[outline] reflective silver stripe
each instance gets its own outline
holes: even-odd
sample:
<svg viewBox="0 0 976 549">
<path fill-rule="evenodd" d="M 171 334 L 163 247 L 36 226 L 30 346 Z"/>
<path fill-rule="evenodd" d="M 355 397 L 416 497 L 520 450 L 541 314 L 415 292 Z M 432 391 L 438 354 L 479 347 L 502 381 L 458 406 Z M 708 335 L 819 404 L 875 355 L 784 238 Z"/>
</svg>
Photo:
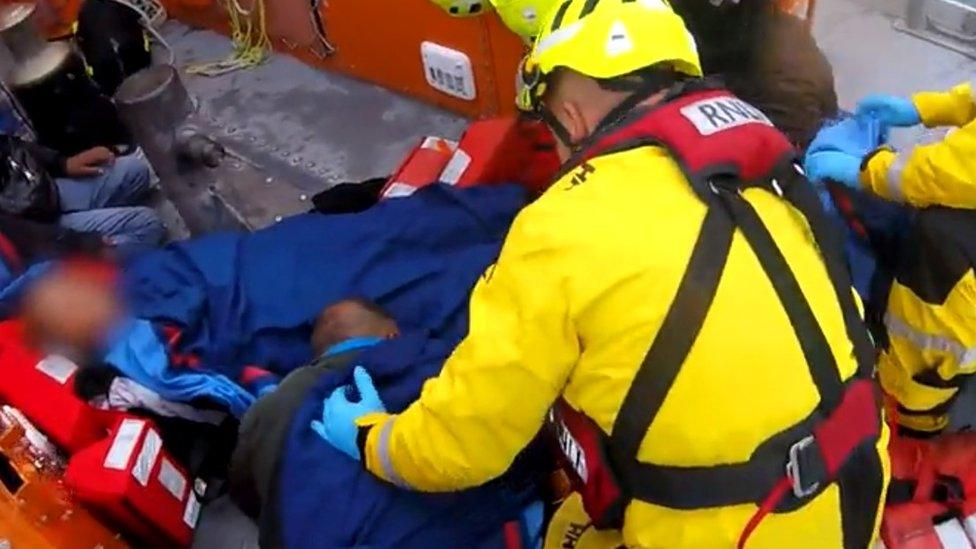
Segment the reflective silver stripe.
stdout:
<svg viewBox="0 0 976 549">
<path fill-rule="evenodd" d="M 901 153 L 896 155 L 895 159 L 888 169 L 887 176 L 887 182 L 888 198 L 893 201 L 903 201 L 904 197 L 902 190 L 902 185 L 903 173 L 907 164 L 907 159 L 905 153 Z"/>
<path fill-rule="evenodd" d="M 960 369 L 976 360 L 976 347 L 967 348 L 959 342 L 951 338 L 920 332 L 889 312 L 884 319 L 889 335 L 907 340 L 918 349 L 943 352 L 952 356 Z"/>
<path fill-rule="evenodd" d="M 535 49 L 532 54 L 533 58 L 537 59 L 549 49 L 569 40 L 576 36 L 582 29 L 582 22 L 578 21 L 570 25 L 559 29 L 546 36 L 536 44 Z"/>
<path fill-rule="evenodd" d="M 392 432 L 394 420 L 390 419 L 385 422 L 379 435 L 378 446 L 377 452 L 379 456 L 379 460 L 383 471 L 383 476 L 392 483 L 400 487 L 407 488 L 411 487 L 398 475 L 393 466 L 389 451 L 389 442 Z"/>
</svg>

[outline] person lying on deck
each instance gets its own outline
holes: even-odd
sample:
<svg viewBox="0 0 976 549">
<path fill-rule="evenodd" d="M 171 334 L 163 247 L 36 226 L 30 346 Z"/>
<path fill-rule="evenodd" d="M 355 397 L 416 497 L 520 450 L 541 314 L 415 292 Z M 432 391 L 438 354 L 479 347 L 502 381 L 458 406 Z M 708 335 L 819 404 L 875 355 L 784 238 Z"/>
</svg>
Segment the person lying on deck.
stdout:
<svg viewBox="0 0 976 549">
<path fill-rule="evenodd" d="M 327 447 L 319 434 L 304 435 L 322 396 L 351 377 L 361 381 L 375 375 L 378 389 L 393 406 L 404 405 L 416 396 L 423 382 L 438 371 L 451 346 L 429 339 L 426 333 L 401 332 L 395 318 L 374 303 L 363 299 L 347 299 L 327 307 L 320 316 L 312 336 L 318 358 L 288 375 L 275 389 L 257 401 L 245 415 L 230 471 L 231 496 L 245 514 L 257 520 L 261 547 L 385 546 L 430 547 L 442 546 L 503 547 L 503 523 L 518 517 L 524 506 L 531 505 L 535 492 L 530 473 L 514 473 L 505 483 L 445 496 L 417 494 L 384 484 Z M 311 420 L 312 430 L 325 428 L 322 423 Z M 521 471 L 536 470 L 527 465 Z"/>
<path fill-rule="evenodd" d="M 349 299 L 330 305 L 323 310 L 313 331 L 312 343 L 316 358 L 310 364 L 292 372 L 274 389 L 258 400 L 249 410 L 242 421 L 238 446 L 234 453 L 231 478 L 233 495 L 238 504 L 248 515 L 257 518 L 264 503 L 268 501 L 275 471 L 275 452 L 268 452 L 267 448 L 281 447 L 290 425 L 286 419 L 291 417 L 302 401 L 303 396 L 322 374 L 349 367 L 362 349 L 396 336 L 399 331 L 395 320 L 384 310 L 370 301 L 359 299 Z"/>
</svg>

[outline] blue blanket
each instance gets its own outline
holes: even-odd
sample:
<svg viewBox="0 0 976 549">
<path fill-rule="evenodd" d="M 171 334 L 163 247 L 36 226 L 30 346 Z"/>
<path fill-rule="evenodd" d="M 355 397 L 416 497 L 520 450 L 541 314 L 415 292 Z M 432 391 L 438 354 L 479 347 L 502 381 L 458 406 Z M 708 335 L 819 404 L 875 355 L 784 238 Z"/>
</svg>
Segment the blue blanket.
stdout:
<svg viewBox="0 0 976 549">
<path fill-rule="evenodd" d="M 322 400 L 338 386 L 351 382 L 351 370 L 327 373 L 307 395 L 292 422 L 289 436 L 281 455 L 278 495 L 273 504 L 285 547 L 290 549 L 321 547 L 441 547 L 504 548 L 503 523 L 517 518 L 536 496 L 532 482 L 536 471 L 544 471 L 545 451 L 534 445 L 524 452 L 505 476 L 478 488 L 450 494 L 427 494 L 402 490 L 379 480 L 364 470 L 362 466 L 323 441 L 309 426 L 312 420 L 321 418 Z M 388 409 L 395 412 L 401 411 L 417 398 L 424 381 L 438 373 L 454 344 L 428 338 L 425 334 L 412 333 L 365 350 L 356 360 L 371 373 L 380 394 Z"/>
<path fill-rule="evenodd" d="M 124 284 L 134 316 L 160 323 L 174 324 L 184 329 L 179 351 L 199 354 L 204 367 L 236 380 L 243 366 L 256 363 L 283 375 L 310 359 L 309 339 L 312 323 L 323 306 L 347 297 L 366 297 L 388 309 L 403 327 L 424 328 L 445 341 L 458 341 L 466 329 L 468 296 L 475 282 L 496 256 L 512 220 L 527 200 L 523 188 L 513 184 L 460 190 L 436 184 L 407 198 L 386 201 L 363 213 L 346 215 L 300 215 L 253 234 L 219 234 L 174 244 L 136 259 L 125 269 Z"/>
</svg>

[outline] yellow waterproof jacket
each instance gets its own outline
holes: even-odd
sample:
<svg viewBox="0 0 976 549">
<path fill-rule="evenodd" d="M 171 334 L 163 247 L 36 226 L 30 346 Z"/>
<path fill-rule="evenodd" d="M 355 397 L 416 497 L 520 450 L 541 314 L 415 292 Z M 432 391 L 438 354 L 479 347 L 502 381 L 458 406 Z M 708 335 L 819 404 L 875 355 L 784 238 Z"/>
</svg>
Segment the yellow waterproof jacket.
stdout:
<svg viewBox="0 0 976 549">
<path fill-rule="evenodd" d="M 609 433 L 623 399 L 677 291 L 706 212 L 677 165 L 663 149 L 647 146 L 596 158 L 569 173 L 517 216 L 496 265 L 487 270 L 471 297 L 469 334 L 454 352 L 438 377 L 426 382 L 419 400 L 398 416 L 379 415 L 361 419 L 361 425 L 371 425 L 363 448 L 367 469 L 390 482 L 424 491 L 451 491 L 479 485 L 502 474 L 543 425 L 547 412 L 559 395 Z M 759 443 L 808 416 L 820 400 L 788 317 L 746 240 L 737 231 L 718 291 L 704 326 L 639 451 L 640 461 L 664 465 L 703 466 L 747 461 Z M 804 219 L 790 206 L 767 191 L 752 189 L 744 191 L 782 250 L 830 344 L 843 380 L 855 374 L 856 366 L 836 295 Z M 757 508 L 753 504 L 687 511 L 634 502 L 627 508 L 622 537 L 629 547 L 732 547 Z M 770 515 L 750 539 L 749 547 L 842 547 L 838 487 L 833 485 L 796 513 Z M 876 448 L 887 471 L 885 430 Z"/>
<path fill-rule="evenodd" d="M 976 212 L 936 208 L 920 211 L 911 237 L 903 252 L 902 267 L 892 287 L 885 318 L 890 344 L 879 363 L 879 377 L 885 391 L 896 399 L 899 406 L 898 422 L 905 427 L 922 433 L 938 433 L 949 424 L 948 412 L 961 386 L 976 369 L 976 280 L 972 267 L 976 254 L 972 236 L 976 231 Z M 876 194 L 889 199 L 905 201 L 919 207 L 940 206 L 976 210 L 976 101 L 974 85 L 966 82 L 944 93 L 921 92 L 912 98 L 926 127 L 953 126 L 958 128 L 942 141 L 899 153 L 884 148 L 868 160 L 861 175 L 862 183 Z"/>
<path fill-rule="evenodd" d="M 932 92 L 917 93 L 912 99 L 927 127 L 952 126 L 958 128 L 941 141 L 898 153 L 888 149 L 881 149 L 868 159 L 861 172 L 861 182 L 870 191 L 889 200 L 907 202 L 918 207 L 937 205 L 960 208 L 976 208 L 976 106 L 973 84 L 966 82 L 944 93 Z"/>
<path fill-rule="evenodd" d="M 949 412 L 961 387 L 976 371 L 976 238 L 976 211 L 941 208 L 929 208 L 918 212 L 913 230 L 902 252 L 902 264 L 890 292 L 885 321 L 890 345 L 879 362 L 879 377 L 884 390 L 898 402 L 898 424 L 914 431 L 932 434 L 942 431 L 949 425 Z M 960 420 L 972 422 L 976 416 L 975 411 Z"/>
</svg>

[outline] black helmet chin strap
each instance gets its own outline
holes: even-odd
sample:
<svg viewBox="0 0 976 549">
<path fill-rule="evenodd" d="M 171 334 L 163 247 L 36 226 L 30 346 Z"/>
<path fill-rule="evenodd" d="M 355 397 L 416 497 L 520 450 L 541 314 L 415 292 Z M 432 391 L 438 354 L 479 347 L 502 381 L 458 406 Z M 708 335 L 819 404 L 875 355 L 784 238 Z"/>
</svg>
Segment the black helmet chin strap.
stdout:
<svg viewBox="0 0 976 549">
<path fill-rule="evenodd" d="M 628 113 L 659 90 L 656 86 L 648 84 L 637 88 L 605 116 L 597 126 L 593 133 L 595 135 L 623 119 Z M 591 136 L 584 139 L 579 142 L 574 142 L 568 130 L 550 110 L 541 104 L 537 110 L 537 114 L 550 128 L 560 142 L 574 152 L 581 148 L 583 144 L 589 141 Z"/>
<path fill-rule="evenodd" d="M 579 142 L 574 143 L 568 130 L 544 104 L 538 106 L 537 113 L 550 128 L 558 139 L 568 148 L 574 152 L 583 148 L 596 138 L 599 134 L 623 120 L 633 109 L 654 95 L 664 90 L 668 92 L 665 100 L 669 100 L 684 93 L 687 85 L 700 81 L 696 79 L 691 79 L 674 82 L 672 75 L 664 76 L 651 73 L 636 81 L 626 82 L 610 80 L 601 83 L 605 89 L 616 91 L 627 91 L 631 92 L 599 122 L 592 134 Z"/>
<path fill-rule="evenodd" d="M 558 140 L 565 146 L 571 150 L 576 150 L 578 144 L 573 142 L 571 135 L 567 129 L 549 109 L 544 106 L 540 106 L 537 112 L 539 116 L 543 121 L 551 130 Z"/>
</svg>

